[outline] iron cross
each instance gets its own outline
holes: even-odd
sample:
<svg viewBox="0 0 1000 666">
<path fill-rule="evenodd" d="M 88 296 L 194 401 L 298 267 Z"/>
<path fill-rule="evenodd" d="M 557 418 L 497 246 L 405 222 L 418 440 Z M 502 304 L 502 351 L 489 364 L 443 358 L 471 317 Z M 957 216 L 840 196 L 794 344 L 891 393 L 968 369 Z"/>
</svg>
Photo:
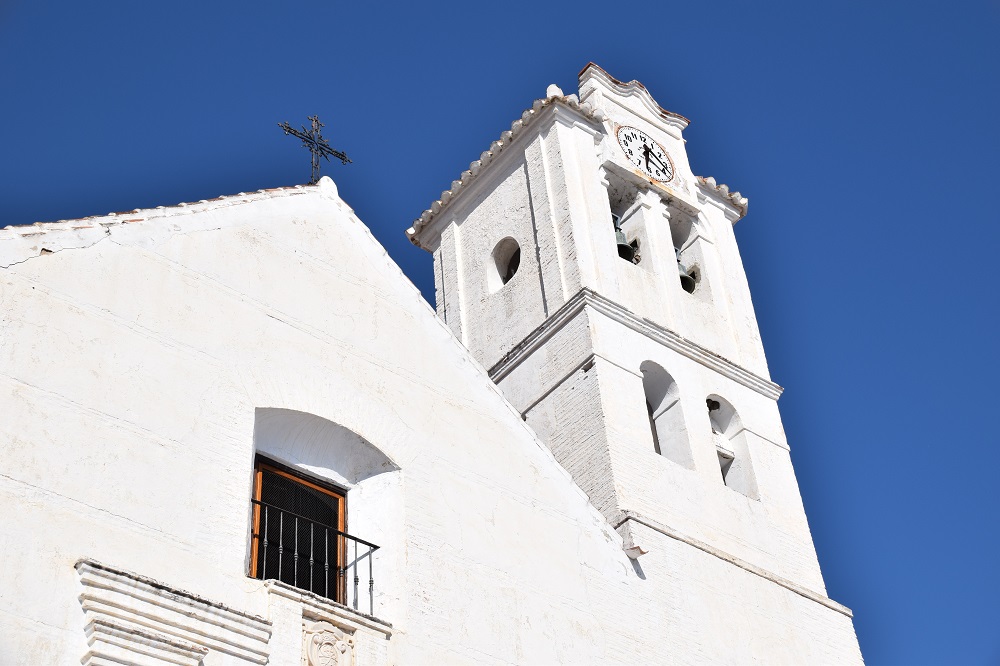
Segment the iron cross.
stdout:
<svg viewBox="0 0 1000 666">
<path fill-rule="evenodd" d="M 304 146 L 312 153 L 312 174 L 310 184 L 316 184 L 320 177 L 320 158 L 323 157 L 329 161 L 331 155 L 346 164 L 352 162 L 345 153 L 333 149 L 325 138 L 321 136 L 321 128 L 325 125 L 319 121 L 318 116 L 309 116 L 308 118 L 311 122 L 311 130 L 302 125 L 301 131 L 291 127 L 288 122 L 278 123 L 286 135 L 290 134 L 302 140 Z"/>
</svg>

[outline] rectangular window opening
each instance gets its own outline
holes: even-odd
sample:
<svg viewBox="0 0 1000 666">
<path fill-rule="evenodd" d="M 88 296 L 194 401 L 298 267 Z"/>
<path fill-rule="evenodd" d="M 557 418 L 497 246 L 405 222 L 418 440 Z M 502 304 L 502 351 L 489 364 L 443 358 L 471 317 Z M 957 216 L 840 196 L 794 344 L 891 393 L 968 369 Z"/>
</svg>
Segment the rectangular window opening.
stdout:
<svg viewBox="0 0 1000 666">
<path fill-rule="evenodd" d="M 306 590 L 340 603 L 344 603 L 345 593 L 344 565 L 346 552 L 345 531 L 346 498 L 344 492 L 330 485 L 306 478 L 289 469 L 264 459 L 258 459 L 255 468 L 252 520 L 250 576 L 259 579 L 276 579 L 298 588 Z"/>
<path fill-rule="evenodd" d="M 733 453 L 720 447 L 717 447 L 717 453 L 719 461 L 722 477 L 725 485 L 729 485 L 728 480 L 728 476 L 734 460 L 735 456 Z"/>
</svg>

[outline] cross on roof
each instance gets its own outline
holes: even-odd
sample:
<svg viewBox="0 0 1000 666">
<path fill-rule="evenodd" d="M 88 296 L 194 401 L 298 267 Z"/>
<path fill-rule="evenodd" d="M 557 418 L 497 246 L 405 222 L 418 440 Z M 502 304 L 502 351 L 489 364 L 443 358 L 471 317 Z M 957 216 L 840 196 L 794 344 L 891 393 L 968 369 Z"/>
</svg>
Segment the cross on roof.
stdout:
<svg viewBox="0 0 1000 666">
<path fill-rule="evenodd" d="M 311 128 L 302 127 L 301 131 L 292 127 L 286 122 L 278 123 L 286 135 L 290 134 L 302 140 L 303 145 L 312 153 L 312 174 L 310 184 L 316 184 L 320 177 L 320 157 L 330 160 L 331 155 L 346 164 L 352 162 L 344 152 L 333 149 L 325 138 L 321 136 L 321 128 L 325 125 L 319 121 L 318 116 L 309 116 L 308 118 L 311 122 Z"/>
</svg>

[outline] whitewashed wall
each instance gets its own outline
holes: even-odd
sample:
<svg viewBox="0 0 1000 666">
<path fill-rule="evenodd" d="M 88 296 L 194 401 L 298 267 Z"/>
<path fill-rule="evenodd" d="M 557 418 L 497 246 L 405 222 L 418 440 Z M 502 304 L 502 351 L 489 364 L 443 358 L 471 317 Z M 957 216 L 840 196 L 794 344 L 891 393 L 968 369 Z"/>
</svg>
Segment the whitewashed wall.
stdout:
<svg viewBox="0 0 1000 666">
<path fill-rule="evenodd" d="M 493 159 L 415 238 L 434 254 L 438 312 L 479 361 L 489 368 L 584 286 L 593 289 L 639 315 L 651 319 L 766 378 L 767 369 L 754 312 L 733 231 L 733 209 L 707 193 L 688 167 L 679 130 L 670 133 L 617 107 L 607 110 L 617 116 L 600 122 L 553 102 Z M 642 259 L 636 266 L 618 258 L 608 194 L 630 183 L 614 134 L 616 126 L 627 123 L 637 124 L 680 155 L 675 181 L 642 193 L 621 206 L 628 240 L 639 239 Z M 521 266 L 510 284 L 495 290 L 490 283 L 492 250 L 505 238 L 514 238 L 521 247 Z M 674 244 L 681 246 L 683 262 L 697 268 L 699 285 L 694 294 L 683 293 L 678 278 Z"/>
<path fill-rule="evenodd" d="M 630 554 L 645 552 L 637 567 L 683 545 L 702 554 L 684 553 L 696 564 L 668 589 L 661 574 L 648 586 L 664 599 L 676 594 L 684 605 L 707 603 L 716 629 L 690 628 L 706 645 L 681 649 L 681 662 L 709 655 L 712 661 L 781 660 L 809 647 L 816 631 L 829 638 L 837 662 L 860 658 L 848 609 L 827 598 L 777 408 L 781 388 L 771 382 L 732 225 L 746 212 L 746 198 L 692 172 L 681 133 L 688 120 L 660 108 L 641 84 L 619 82 L 592 65 L 582 73 L 579 99 L 552 86 L 412 226 L 410 239 L 434 253 L 439 314 L 486 367 L 516 409 L 624 539 Z M 659 442 L 665 447 L 683 444 L 673 456 L 656 453 L 647 412 L 642 369 L 652 363 L 668 374 L 678 401 L 668 431 L 684 439 Z M 668 183 L 653 183 L 628 163 L 614 136 L 620 126 L 638 127 L 659 142 L 674 159 L 675 175 Z M 491 249 L 511 236 L 522 245 L 522 263 L 516 275 L 502 288 L 490 279 Z M 759 645 L 761 652 L 737 651 L 739 632 L 723 633 L 728 625 L 762 636 L 780 635 L 788 653 Z M 623 262 L 616 249 L 611 214 L 619 215 L 628 240 L 639 240 L 640 263 Z M 697 268 L 698 288 L 687 294 L 680 285 L 675 246 L 683 263 Z M 808 614 L 781 610 L 789 593 L 816 605 Z M 733 568 L 720 578 L 717 560 Z M 720 404 L 712 421 L 706 401 Z M 756 578 L 746 585 L 737 570 Z M 752 605 L 760 614 L 741 611 Z"/>
<path fill-rule="evenodd" d="M 707 625 L 675 644 L 665 640 L 701 617 L 691 607 L 736 618 L 737 602 L 703 595 L 704 576 L 678 586 L 683 568 L 661 577 L 651 565 L 641 578 L 621 549 L 620 539 L 558 465 L 338 197 L 331 185 L 257 194 L 167 210 L 0 232 L 0 451 L 6 466 L 0 478 L 0 500 L 8 509 L 0 543 L 6 581 L 0 593 L 0 663 L 76 663 L 88 653 L 87 620 L 116 602 L 130 608 L 124 621 L 136 623 L 151 613 L 153 629 L 196 637 L 158 648 L 200 655 L 196 622 L 182 611 L 222 603 L 233 627 L 248 625 L 267 643 L 236 647 L 217 636 L 203 664 L 253 663 L 262 653 L 278 664 L 300 663 L 302 621 L 335 613 L 289 591 L 246 578 L 254 435 L 270 454 L 350 486 L 351 532 L 382 545 L 376 565 L 376 615 L 393 627 L 370 623 L 357 629 L 359 663 L 569 663 L 727 660 L 787 654 L 726 642 L 691 651 L 693 636 L 709 642 L 731 629 Z M 389 464 L 377 475 L 356 460 L 323 463 L 323 432 L 340 427 L 371 443 L 384 459 L 362 447 L 358 460 Z M 314 416 L 306 435 L 289 442 L 269 435 L 260 410 L 287 410 Z M 761 617 L 786 613 L 800 600 L 740 586 Z M 825 643 L 797 645 L 795 656 L 819 661 L 845 657 Z M 818 634 L 828 631 L 829 611 L 816 610 L 803 621 Z M 104 564 L 117 583 L 103 589 L 93 564 L 74 565 L 83 557 Z M 111 629 L 95 634 L 95 645 L 114 645 Z M 168 596 L 134 597 L 145 585 Z"/>
</svg>

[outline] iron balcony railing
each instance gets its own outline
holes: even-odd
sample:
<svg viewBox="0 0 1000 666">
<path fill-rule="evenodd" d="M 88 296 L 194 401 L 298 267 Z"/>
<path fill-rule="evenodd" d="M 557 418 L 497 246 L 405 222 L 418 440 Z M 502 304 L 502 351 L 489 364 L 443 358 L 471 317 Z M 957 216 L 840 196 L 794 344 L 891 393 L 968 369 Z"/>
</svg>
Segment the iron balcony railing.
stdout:
<svg viewBox="0 0 1000 666">
<path fill-rule="evenodd" d="M 359 567 L 367 559 L 368 579 L 368 613 L 374 615 L 373 555 L 379 546 L 327 525 L 261 501 L 252 499 L 254 511 L 251 576 L 262 580 L 276 579 L 359 610 Z M 353 594 L 347 595 L 347 576 L 353 574 Z M 363 548 L 359 554 L 359 545 Z"/>
</svg>

